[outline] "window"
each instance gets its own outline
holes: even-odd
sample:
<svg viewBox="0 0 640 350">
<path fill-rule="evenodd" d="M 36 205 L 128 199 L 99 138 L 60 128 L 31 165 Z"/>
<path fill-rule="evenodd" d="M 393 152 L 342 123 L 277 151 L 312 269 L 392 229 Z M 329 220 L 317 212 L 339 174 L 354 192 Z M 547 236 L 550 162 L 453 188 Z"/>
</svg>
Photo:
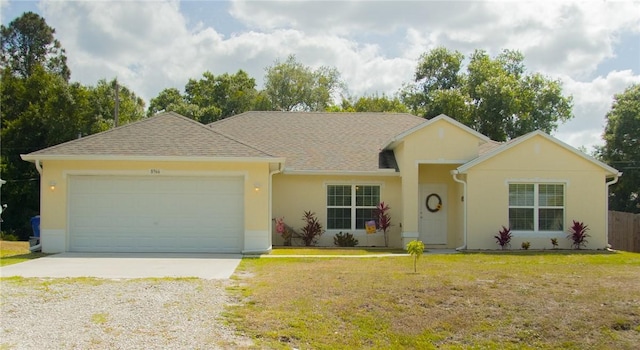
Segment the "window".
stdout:
<svg viewBox="0 0 640 350">
<path fill-rule="evenodd" d="M 515 231 L 563 231 L 564 223 L 564 184 L 533 184 L 517 183 L 515 184 L 509 184 L 509 220 L 510 228 Z"/>
<path fill-rule="evenodd" d="M 374 185 L 327 185 L 327 229 L 341 229 L 346 230 L 365 229 L 365 222 L 374 219 L 375 208 L 380 201 L 380 186 Z"/>
</svg>

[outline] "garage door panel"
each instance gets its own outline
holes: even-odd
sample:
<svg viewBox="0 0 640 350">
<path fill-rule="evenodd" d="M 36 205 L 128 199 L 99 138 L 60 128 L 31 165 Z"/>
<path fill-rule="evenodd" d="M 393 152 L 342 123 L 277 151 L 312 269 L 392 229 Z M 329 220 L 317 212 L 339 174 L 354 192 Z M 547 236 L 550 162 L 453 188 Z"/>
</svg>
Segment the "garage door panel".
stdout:
<svg viewBox="0 0 640 350">
<path fill-rule="evenodd" d="M 74 176 L 70 181 L 69 225 L 70 251 L 176 252 L 241 252 L 244 221 L 244 210 L 243 177 L 198 178 L 192 177 L 159 178 L 114 176 Z"/>
</svg>

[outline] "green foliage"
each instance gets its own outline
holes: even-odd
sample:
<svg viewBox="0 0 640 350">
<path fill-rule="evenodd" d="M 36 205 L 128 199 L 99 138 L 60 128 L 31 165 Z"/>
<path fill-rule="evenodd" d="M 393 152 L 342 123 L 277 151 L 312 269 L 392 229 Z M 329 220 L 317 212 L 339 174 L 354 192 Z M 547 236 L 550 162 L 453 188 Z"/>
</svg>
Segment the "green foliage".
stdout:
<svg viewBox="0 0 640 350">
<path fill-rule="evenodd" d="M 429 119 L 441 114 L 446 114 L 497 141 L 505 141 L 538 129 L 550 133 L 556 129 L 559 123 L 571 118 L 572 98 L 563 96 L 560 81 L 547 78 L 539 74 L 525 74 L 524 57 L 520 52 L 506 50 L 493 59 L 484 50 L 476 50 L 471 56 L 465 72 L 461 71 L 464 56 L 459 52 L 440 47 L 422 55 L 417 66 L 414 83 L 407 84 L 401 89 L 400 94 L 402 100 L 414 114 L 421 115 Z"/>
<path fill-rule="evenodd" d="M 496 237 L 497 243 L 502 247 L 500 248 L 504 250 L 505 248 L 510 246 L 510 242 L 512 237 L 511 230 L 510 228 L 507 228 L 503 225 L 501 231 L 500 229 L 498 235 L 494 236 L 495 239 Z"/>
<path fill-rule="evenodd" d="M 425 247 L 423 241 L 413 240 L 407 244 L 407 251 L 410 255 L 414 257 L 414 273 L 417 272 L 417 260 L 423 255 Z"/>
<path fill-rule="evenodd" d="M 13 233 L 6 232 L 4 231 L 0 231 L 0 240 L 5 241 L 18 241 L 19 239 L 19 237 Z"/>
<path fill-rule="evenodd" d="M 255 88 L 255 79 L 250 77 L 245 71 L 240 70 L 234 75 L 226 73 L 215 77 L 210 71 L 205 72 L 200 80 L 190 79 L 186 85 L 184 96 L 176 88 L 169 88 L 161 91 L 157 97 L 151 99 L 147 114 L 150 116 L 162 111 L 173 111 L 180 114 L 205 124 L 253 109 L 260 109 L 265 107 L 263 99 Z"/>
<path fill-rule="evenodd" d="M 553 249 L 557 249 L 558 245 L 558 239 L 556 238 L 551 238 L 551 242 Z"/>
<path fill-rule="evenodd" d="M 340 106 L 330 106 L 325 110 L 332 112 L 382 112 L 405 113 L 409 112 L 407 106 L 403 104 L 399 97 L 389 97 L 384 94 L 380 95 L 374 94 L 375 95 L 364 96 L 354 99 L 349 99 L 343 98 Z"/>
<path fill-rule="evenodd" d="M 625 173 L 615 185 L 610 186 L 611 192 L 609 198 L 609 209 L 614 210 L 635 213 L 640 213 L 640 112 L 640 84 L 636 84 L 627 88 L 623 93 L 615 95 L 613 104 L 606 116 L 607 122 L 603 137 L 606 144 L 598 150 L 598 157 L 608 164 Z"/>
<path fill-rule="evenodd" d="M 568 229 L 570 234 L 566 237 L 571 240 L 574 247 L 574 249 L 581 249 L 582 246 L 586 246 L 587 241 L 586 238 L 591 236 L 585 232 L 589 230 L 588 225 L 586 225 L 582 222 L 580 222 L 573 220 L 573 225 Z"/>
<path fill-rule="evenodd" d="M 340 74 L 336 68 L 323 66 L 315 70 L 296 61 L 295 55 L 290 55 L 285 62 L 275 61 L 274 65 L 267 68 L 265 78 L 265 92 L 271 104 L 272 110 L 287 111 L 324 111 L 331 103 L 333 95 L 346 89 L 340 78 Z"/>
<path fill-rule="evenodd" d="M 352 234 L 347 232 L 343 234 L 344 233 L 340 232 L 339 233 L 335 235 L 333 239 L 334 243 L 334 245 L 341 247 L 355 247 L 359 242 L 358 240 L 354 238 Z"/>
<path fill-rule="evenodd" d="M 313 212 L 309 211 L 305 211 L 302 219 L 305 223 L 305 226 L 301 228 L 300 237 L 306 246 L 315 246 L 319 237 L 324 233 L 324 229 L 317 218 Z"/>
<path fill-rule="evenodd" d="M 26 12 L 21 17 L 14 19 L 6 28 L 3 24 L 0 28 L 1 40 L 1 51 L 0 66 L 4 71 L 7 67 L 14 74 L 22 78 L 30 77 L 35 71 L 37 67 L 43 67 L 49 72 L 55 74 L 68 81 L 70 75 L 70 71 L 66 64 L 65 50 L 61 46 L 58 40 L 54 39 L 55 29 L 47 25 L 43 18 L 32 12 Z"/>
<path fill-rule="evenodd" d="M 525 250 L 528 250 L 530 247 L 531 243 L 527 241 L 525 241 L 521 243 L 521 248 Z"/>
</svg>

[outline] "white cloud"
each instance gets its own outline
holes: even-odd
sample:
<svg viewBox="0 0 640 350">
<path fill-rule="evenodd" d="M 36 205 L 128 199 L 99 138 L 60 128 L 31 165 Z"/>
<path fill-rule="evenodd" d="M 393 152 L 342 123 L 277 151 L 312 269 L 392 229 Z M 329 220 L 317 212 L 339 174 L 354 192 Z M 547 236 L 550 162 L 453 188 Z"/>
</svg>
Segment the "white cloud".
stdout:
<svg viewBox="0 0 640 350">
<path fill-rule="evenodd" d="M 640 75 L 634 75 L 630 70 L 610 72 L 606 77 L 600 76 L 589 82 L 576 81 L 568 77 L 564 77 L 564 93 L 573 95 L 574 101 L 574 118 L 565 124 L 560 126 L 554 136 L 575 147 L 585 146 L 589 152 L 594 146 L 603 144 L 602 136 L 606 122 L 606 114 L 611 108 L 613 101 L 613 96 L 623 92 L 626 88 L 635 83 L 640 83 Z"/>
<path fill-rule="evenodd" d="M 217 6 L 206 15 L 217 18 L 216 25 L 223 25 L 231 15 L 236 20 L 233 31 L 193 20 L 177 0 L 153 1 L 60 1 L 46 0 L 41 3 L 41 12 L 67 51 L 73 80 L 92 85 L 102 78 L 111 79 L 115 77 L 147 101 L 169 86 L 182 89 L 190 78 L 199 78 L 207 69 L 215 74 L 234 73 L 241 68 L 255 79 L 261 89 L 265 68 L 293 53 L 299 61 L 314 68 L 323 65 L 337 67 L 353 95 L 377 93 L 393 94 L 406 82 L 412 79 L 419 55 L 441 44 L 469 55 L 475 48 L 484 49 L 493 55 L 505 48 L 521 50 L 525 54 L 527 69 L 563 80 L 565 93 L 574 95 L 574 119 L 559 128 L 557 136 L 574 146 L 599 144 L 604 124 L 604 116 L 610 107 L 613 95 L 640 78 L 637 72 L 618 70 L 601 77 L 594 77 L 594 72 L 603 61 L 616 55 L 615 46 L 622 33 L 640 33 L 640 2 L 580 2 L 558 1 L 526 2 L 436 1 L 329 1 L 295 2 L 287 1 L 233 1 L 225 13 L 226 6 Z M 7 0 L 0 0 L 1 10 L 8 6 Z M 207 8 L 206 2 L 197 8 Z"/>
</svg>

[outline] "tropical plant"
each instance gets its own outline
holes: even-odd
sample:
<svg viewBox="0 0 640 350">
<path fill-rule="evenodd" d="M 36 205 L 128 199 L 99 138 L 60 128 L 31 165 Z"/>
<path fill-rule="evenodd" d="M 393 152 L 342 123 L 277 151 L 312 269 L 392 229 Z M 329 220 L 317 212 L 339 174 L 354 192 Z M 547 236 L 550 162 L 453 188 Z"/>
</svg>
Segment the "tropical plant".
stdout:
<svg viewBox="0 0 640 350">
<path fill-rule="evenodd" d="M 574 249 L 581 249 L 582 246 L 586 246 L 587 241 L 586 238 L 591 236 L 585 232 L 589 230 L 588 225 L 586 225 L 582 222 L 580 222 L 573 220 L 573 224 L 569 229 L 569 235 L 566 237 L 571 240 L 573 245 Z"/>
<path fill-rule="evenodd" d="M 511 230 L 510 228 L 506 228 L 505 226 L 502 226 L 502 230 L 501 230 L 497 233 L 499 234 L 493 237 L 496 238 L 497 242 L 501 247 L 504 251 L 505 248 L 510 246 L 510 242 L 512 237 Z"/>
<path fill-rule="evenodd" d="M 334 241 L 334 245 L 341 247 L 355 247 L 359 242 L 358 240 L 354 238 L 352 234 L 347 232 L 343 234 L 344 233 L 340 232 L 339 233 L 335 235 L 333 239 Z"/>
<path fill-rule="evenodd" d="M 423 255 L 425 247 L 423 241 L 413 240 L 407 244 L 407 251 L 410 255 L 414 257 L 414 273 L 418 272 L 417 271 L 417 260 Z"/>
<path fill-rule="evenodd" d="M 530 247 L 531 243 L 527 241 L 525 241 L 521 243 L 521 248 L 524 250 L 528 250 Z"/>
<path fill-rule="evenodd" d="M 315 215 L 315 213 L 310 211 L 305 211 L 302 220 L 305 221 L 305 226 L 301 230 L 300 237 L 306 246 L 312 246 L 316 245 L 319 237 L 324 233 L 324 229 Z"/>
<path fill-rule="evenodd" d="M 553 249 L 557 249 L 558 247 L 558 239 L 556 238 L 551 238 L 551 243 L 553 247 Z"/>
<path fill-rule="evenodd" d="M 376 221 L 377 223 L 378 229 L 383 231 L 384 235 L 385 242 L 385 246 L 388 246 L 388 236 L 387 232 L 391 224 L 391 218 L 389 213 L 390 207 L 383 202 L 380 202 L 376 207 L 374 216 L 375 215 L 377 219 Z"/>
<path fill-rule="evenodd" d="M 284 217 L 280 217 L 275 219 L 275 228 L 277 233 L 283 238 L 284 242 L 283 244 L 286 246 L 290 246 L 291 244 L 292 233 L 291 230 L 289 230 L 284 222 Z"/>
</svg>

